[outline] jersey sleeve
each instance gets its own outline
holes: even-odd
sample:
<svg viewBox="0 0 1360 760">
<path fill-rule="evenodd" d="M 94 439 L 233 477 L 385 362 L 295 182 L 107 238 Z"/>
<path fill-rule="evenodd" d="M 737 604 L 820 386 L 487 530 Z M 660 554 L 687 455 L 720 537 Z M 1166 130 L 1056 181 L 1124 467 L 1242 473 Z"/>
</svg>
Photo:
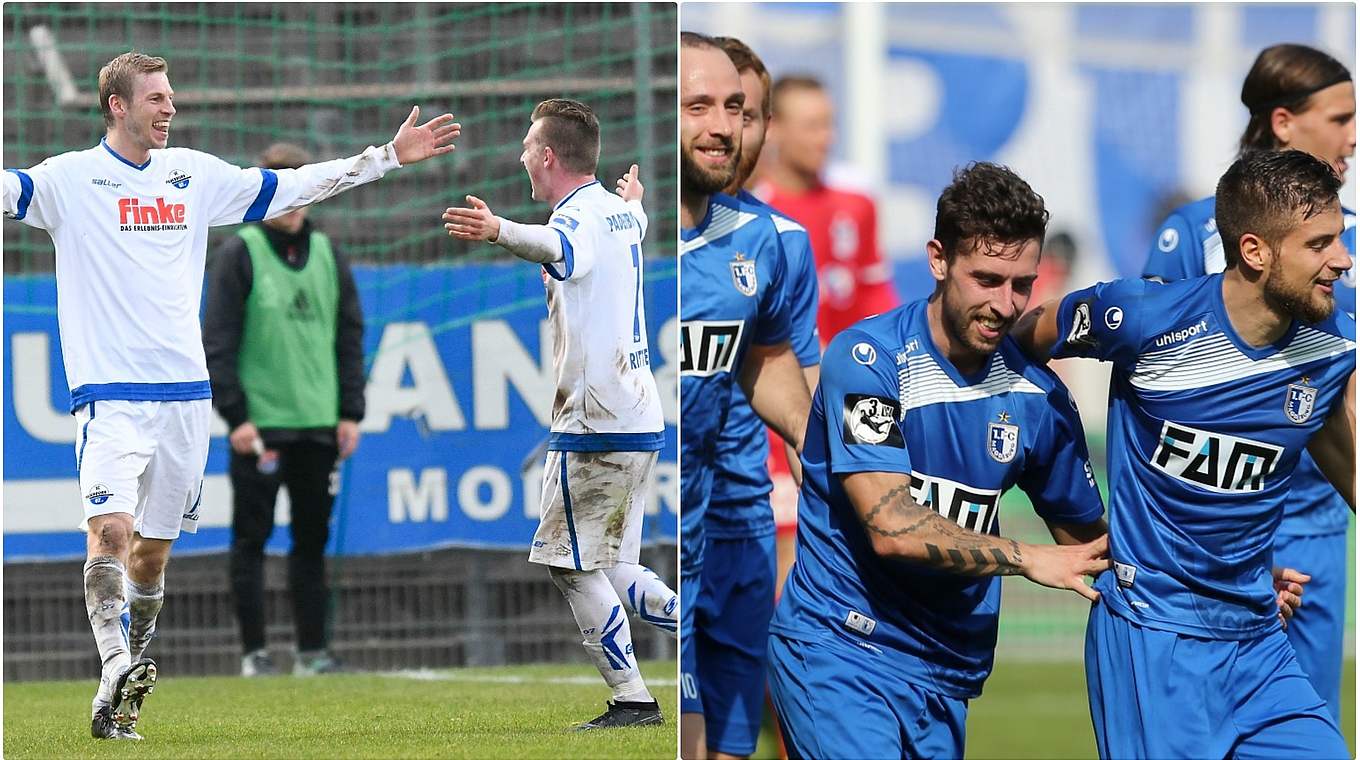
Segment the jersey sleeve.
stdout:
<svg viewBox="0 0 1360 760">
<path fill-rule="evenodd" d="M 1027 466 L 1021 474 L 1018 484 L 1031 500 L 1038 515 L 1048 521 L 1082 524 L 1093 522 L 1103 515 L 1104 509 L 1091 466 L 1083 428 L 1073 399 L 1067 388 L 1052 375 L 1055 385 L 1045 397 L 1046 407 L 1045 419 L 1036 436 L 1033 450 L 1027 453 Z"/>
<path fill-rule="evenodd" d="M 5 216 L 33 227 L 49 230 L 53 229 L 60 224 L 64 216 L 59 189 L 62 181 L 61 174 L 55 163 L 49 159 L 29 169 L 8 169 L 3 172 L 3 212 Z"/>
<path fill-rule="evenodd" d="M 211 175 L 217 193 L 210 208 L 210 225 L 217 226 L 259 221 L 275 217 L 334 196 L 353 188 L 379 179 L 392 169 L 399 167 L 394 148 L 389 144 L 382 147 L 369 147 L 362 153 L 353 157 L 306 165 L 296 169 L 239 168 L 208 154 L 200 154 L 206 172 Z"/>
<path fill-rule="evenodd" d="M 1202 244 L 1187 218 L 1178 211 L 1170 215 L 1159 228 L 1157 236 L 1150 247 L 1149 254 L 1142 273 L 1142 277 L 1163 282 L 1170 282 L 1205 275 L 1205 271 Z"/>
<path fill-rule="evenodd" d="M 768 266 L 768 282 L 757 291 L 760 301 L 752 341 L 759 345 L 774 345 L 791 340 L 790 302 L 788 290 L 789 284 L 787 261 L 778 235 L 771 221 L 771 234 L 764 238 L 767 242 L 756 258 L 757 272 L 764 265 Z"/>
<path fill-rule="evenodd" d="M 905 442 L 902 410 L 892 353 L 860 330 L 852 328 L 842 332 L 832 341 L 823 357 L 817 400 L 822 406 L 826 427 L 830 468 L 833 473 L 886 472 L 910 474 L 911 465 Z"/>
<path fill-rule="evenodd" d="M 559 236 L 562 245 L 563 259 L 557 262 L 543 264 L 545 271 L 558 281 L 575 280 L 585 276 L 593 269 L 595 252 L 590 240 L 593 231 L 592 226 L 600 224 L 594 216 L 586 213 L 584 208 L 573 205 L 567 205 L 553 211 L 547 226 Z"/>
<path fill-rule="evenodd" d="M 1051 352 L 1051 358 L 1084 357 L 1108 361 L 1120 367 L 1128 367 L 1136 360 L 1142 341 L 1142 311 L 1148 287 L 1164 287 L 1141 279 L 1125 279 L 1104 283 L 1070 293 L 1061 300 L 1058 312 L 1058 341 Z"/>
<path fill-rule="evenodd" d="M 802 227 L 793 222 L 774 217 L 777 230 L 783 224 L 788 229 L 780 230 L 780 239 L 788 262 L 786 287 L 792 324 L 790 340 L 795 354 L 802 367 L 816 366 L 820 361 L 820 342 L 817 327 L 818 297 L 818 284 L 816 268 L 809 237 Z"/>
</svg>

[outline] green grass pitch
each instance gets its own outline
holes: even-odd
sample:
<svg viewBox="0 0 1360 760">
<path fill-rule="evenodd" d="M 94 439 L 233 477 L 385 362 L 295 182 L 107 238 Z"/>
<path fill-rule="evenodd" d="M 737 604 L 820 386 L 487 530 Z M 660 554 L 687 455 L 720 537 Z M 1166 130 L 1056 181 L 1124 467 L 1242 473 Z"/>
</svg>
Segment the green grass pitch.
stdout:
<svg viewBox="0 0 1360 760">
<path fill-rule="evenodd" d="M 180 677 L 165 672 L 144 708 L 138 728 L 144 742 L 96 741 L 89 736 L 89 705 L 95 683 L 90 681 L 32 682 L 4 685 L 3 749 L 5 758 L 186 758 L 191 757 L 338 758 L 674 758 L 677 754 L 676 723 L 678 704 L 674 662 L 643 662 L 644 674 L 668 722 L 658 727 L 575 733 L 572 725 L 599 715 L 610 693 L 589 664 L 518 666 L 432 671 L 414 674 L 344 674 L 309 678 L 273 677 L 255 679 Z"/>
</svg>

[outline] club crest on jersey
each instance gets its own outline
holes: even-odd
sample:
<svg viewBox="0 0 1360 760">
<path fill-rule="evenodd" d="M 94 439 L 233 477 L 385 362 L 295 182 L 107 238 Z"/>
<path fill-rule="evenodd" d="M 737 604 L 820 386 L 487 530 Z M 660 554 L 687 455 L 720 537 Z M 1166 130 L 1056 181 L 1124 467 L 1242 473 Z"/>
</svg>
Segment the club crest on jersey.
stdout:
<svg viewBox="0 0 1360 760">
<path fill-rule="evenodd" d="M 843 440 L 848 444 L 882 445 L 901 449 L 905 448 L 904 439 L 896 423 L 898 412 L 898 403 L 894 400 L 882 397 L 857 394 L 847 394 L 844 401 L 843 420 Z"/>
<path fill-rule="evenodd" d="M 185 189 L 190 185 L 191 176 L 177 169 L 172 170 L 166 183 L 178 189 Z"/>
<path fill-rule="evenodd" d="M 1284 410 L 1286 415 L 1291 422 L 1301 424 L 1307 421 L 1313 413 L 1318 389 L 1304 384 L 1289 384 L 1287 391 Z"/>
<path fill-rule="evenodd" d="M 1000 422 L 993 422 L 988 424 L 988 454 L 996 461 L 1003 464 L 1011 462 L 1014 458 L 1018 449 L 1019 429 L 1017 425 Z"/>
<path fill-rule="evenodd" d="M 101 505 L 107 502 L 112 495 L 112 493 L 107 486 L 101 483 L 96 483 L 91 488 L 86 498 L 92 505 Z"/>
<path fill-rule="evenodd" d="M 756 262 L 745 258 L 742 253 L 737 253 L 730 265 L 733 283 L 739 292 L 747 296 L 754 296 L 758 286 L 757 281 Z"/>
</svg>

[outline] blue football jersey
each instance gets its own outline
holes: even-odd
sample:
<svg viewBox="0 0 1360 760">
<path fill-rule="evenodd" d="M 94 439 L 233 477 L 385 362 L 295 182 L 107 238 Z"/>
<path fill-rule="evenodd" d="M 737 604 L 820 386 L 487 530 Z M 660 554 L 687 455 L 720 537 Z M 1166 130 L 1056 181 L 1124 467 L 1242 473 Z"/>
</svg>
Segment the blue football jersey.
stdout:
<svg viewBox="0 0 1360 760">
<path fill-rule="evenodd" d="M 749 344 L 774 345 L 790 340 L 789 308 L 785 293 L 787 263 L 771 216 L 728 195 L 712 195 L 706 216 L 695 229 L 681 229 L 681 441 L 681 561 L 686 573 L 697 573 L 702 564 L 704 518 L 711 492 L 717 456 L 719 434 L 725 425 L 733 395 L 743 394 L 735 384 L 742 359 Z"/>
<path fill-rule="evenodd" d="M 1259 349 L 1246 345 L 1231 327 L 1222 298 L 1222 274 L 1162 284 L 1145 280 L 1121 280 L 1074 292 L 1062 300 L 1058 316 L 1061 337 L 1053 356 L 1087 356 L 1113 363 L 1107 443 L 1111 488 L 1110 552 L 1117 572 L 1102 574 L 1096 585 L 1111 610 L 1143 626 L 1207 638 L 1238 639 L 1256 636 L 1278 626 L 1271 573 L 1274 539 L 1303 448 L 1341 397 L 1354 366 L 1355 320 L 1339 309 L 1317 326 L 1295 321 L 1279 341 Z"/>
<path fill-rule="evenodd" d="M 938 352 L 930 336 L 925 301 L 917 301 L 860 322 L 835 337 L 823 355 L 821 379 L 813 401 L 803 456 L 804 475 L 799 512 L 797 557 L 770 629 L 790 639 L 814 640 L 836 637 L 859 646 L 867 667 L 957 698 L 976 697 L 992 667 L 1000 600 L 1000 579 L 962 576 L 877 556 L 839 478 L 855 472 L 888 472 L 909 475 L 913 499 L 967 528 L 998 536 L 997 506 L 1002 492 L 1019 484 L 1045 520 L 1084 524 L 1100 519 L 1104 511 L 1090 467 L 1083 431 L 1069 392 L 1051 371 L 1027 359 L 1012 339 L 1005 339 L 986 367 L 966 377 Z"/>
<path fill-rule="evenodd" d="M 1143 276 L 1167 282 L 1223 272 L 1226 266 L 1222 242 L 1215 223 L 1215 198 L 1211 196 L 1176 209 L 1162 225 L 1149 253 Z M 1284 535 L 1323 535 L 1346 531 L 1351 513 L 1344 500 L 1322 474 L 1305 450 L 1294 478 L 1293 497 L 1285 502 L 1285 511 L 1278 532 Z M 1334 292 L 1337 307 L 1355 317 L 1355 272 L 1353 268 L 1342 275 Z M 1355 213 L 1343 208 L 1344 231 L 1341 239 L 1355 260 Z"/>
<path fill-rule="evenodd" d="M 767 468 L 769 442 L 765 428 L 742 393 L 732 395 L 732 405 L 719 439 L 716 469 L 705 529 L 709 537 L 726 539 L 749 538 L 771 535 L 775 530 L 772 511 L 764 497 L 773 489 Z M 742 203 L 769 215 L 778 233 L 787 264 L 786 290 L 788 298 L 792 348 L 801 366 L 814 366 L 820 361 L 820 346 L 817 331 L 817 272 L 808 234 L 802 226 L 743 190 L 737 196 Z"/>
</svg>

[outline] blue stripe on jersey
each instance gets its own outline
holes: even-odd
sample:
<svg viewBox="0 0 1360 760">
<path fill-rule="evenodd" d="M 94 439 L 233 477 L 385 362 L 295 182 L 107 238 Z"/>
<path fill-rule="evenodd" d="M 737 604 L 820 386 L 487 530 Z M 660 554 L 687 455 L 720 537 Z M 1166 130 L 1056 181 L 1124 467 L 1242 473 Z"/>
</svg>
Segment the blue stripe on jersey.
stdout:
<svg viewBox="0 0 1360 760">
<path fill-rule="evenodd" d="M 210 399 L 212 395 L 209 380 L 199 381 L 159 383 L 120 383 L 88 384 L 72 389 L 70 409 L 72 413 L 86 404 L 99 400 L 154 401 L 180 401 Z"/>
<path fill-rule="evenodd" d="M 573 190 L 553 207 L 553 212 L 555 212 L 570 200 L 575 194 L 588 187 L 600 184 L 598 180 L 594 180 L 582 185 Z"/>
<path fill-rule="evenodd" d="M 273 170 L 260 168 L 262 176 L 262 185 L 256 198 L 246 212 L 242 222 L 254 222 L 263 220 L 274 197 L 277 187 L 277 175 Z"/>
<path fill-rule="evenodd" d="M 105 138 L 101 138 L 101 143 L 108 153 L 121 162 L 139 171 L 146 169 L 151 162 L 150 155 L 145 162 L 140 165 L 133 163 L 113 150 L 107 143 Z"/>
<path fill-rule="evenodd" d="M 548 444 L 548 450 L 555 451 L 597 452 L 604 451 L 658 451 L 664 448 L 665 440 L 664 431 L 640 433 L 601 433 L 579 434 L 556 432 L 551 433 Z"/>
<path fill-rule="evenodd" d="M 83 461 L 83 455 L 88 438 L 88 427 L 95 417 L 96 410 L 94 402 L 90 402 L 90 417 L 82 427 L 81 434 L 81 444 L 78 452 L 77 463 L 78 480 Z"/>
<path fill-rule="evenodd" d="M 572 550 L 573 559 L 576 570 L 582 570 L 576 533 L 574 526 L 574 522 L 569 491 L 567 465 L 567 454 L 563 453 L 560 458 L 561 464 L 560 482 L 562 491 L 564 507 Z"/>
<path fill-rule="evenodd" d="M 559 281 L 564 281 L 570 278 L 574 270 L 574 249 L 570 241 L 564 232 L 555 228 L 554 229 L 559 236 L 562 246 L 564 257 L 565 273 L 559 275 L 554 263 L 543 263 L 544 269 L 550 276 Z"/>
<path fill-rule="evenodd" d="M 19 177 L 21 185 L 21 193 L 16 206 L 16 214 L 13 218 L 16 220 L 21 220 L 25 218 L 27 211 L 32 199 L 34 191 L 34 185 L 32 179 L 26 172 L 16 169 L 7 169 Z"/>
</svg>

